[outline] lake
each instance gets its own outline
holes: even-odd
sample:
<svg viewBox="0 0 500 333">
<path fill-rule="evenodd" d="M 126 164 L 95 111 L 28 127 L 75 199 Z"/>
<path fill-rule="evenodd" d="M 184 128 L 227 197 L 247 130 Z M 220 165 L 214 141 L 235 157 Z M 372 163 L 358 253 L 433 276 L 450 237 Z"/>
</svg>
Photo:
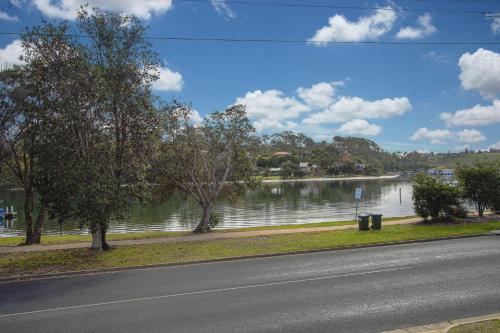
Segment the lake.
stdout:
<svg viewBox="0 0 500 333">
<path fill-rule="evenodd" d="M 249 191 L 236 203 L 231 204 L 226 202 L 220 203 L 215 210 L 222 222 L 216 227 L 222 229 L 262 226 L 271 226 L 347 220 L 354 219 L 356 203 L 354 193 L 357 187 L 363 188 L 363 194 L 359 207 L 359 213 L 379 213 L 387 217 L 414 215 L 411 197 L 411 179 L 394 179 L 325 181 L 316 182 L 310 181 L 278 183 L 265 183 L 257 190 Z M 148 206 L 132 205 L 125 219 L 111 222 L 109 232 L 116 233 L 154 231 L 181 231 L 194 229 L 201 215 L 201 211 L 196 202 L 182 196 L 175 196 L 166 203 Z M 24 229 L 22 209 L 23 191 L 5 190 L 0 192 L 0 200 L 4 200 L 2 206 L 14 206 L 19 215 L 16 221 L 4 223 L 0 228 L 0 237 L 23 235 Z M 63 233 L 87 233 L 86 229 L 80 230 L 78 223 L 74 221 L 65 221 L 62 227 Z M 60 226 L 56 221 L 48 220 L 44 228 L 44 234 L 59 234 Z"/>
</svg>

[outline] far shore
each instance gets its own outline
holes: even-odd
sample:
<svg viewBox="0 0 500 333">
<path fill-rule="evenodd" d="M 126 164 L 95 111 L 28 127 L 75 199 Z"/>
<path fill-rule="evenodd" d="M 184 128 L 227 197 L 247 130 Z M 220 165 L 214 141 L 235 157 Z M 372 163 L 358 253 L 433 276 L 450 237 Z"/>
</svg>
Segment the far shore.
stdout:
<svg viewBox="0 0 500 333">
<path fill-rule="evenodd" d="M 290 179 L 263 179 L 261 183 L 271 183 L 292 182 L 329 182 L 334 181 L 357 180 L 368 180 L 389 179 L 393 179 L 398 177 L 401 175 L 386 175 L 382 176 L 364 176 L 342 177 L 330 177 L 312 178 Z"/>
</svg>

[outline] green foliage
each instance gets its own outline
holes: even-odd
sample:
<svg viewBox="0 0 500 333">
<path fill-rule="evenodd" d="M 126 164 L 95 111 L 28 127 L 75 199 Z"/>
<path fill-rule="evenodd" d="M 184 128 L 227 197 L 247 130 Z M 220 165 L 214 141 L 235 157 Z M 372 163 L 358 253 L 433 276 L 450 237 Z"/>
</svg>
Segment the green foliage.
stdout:
<svg viewBox="0 0 500 333">
<path fill-rule="evenodd" d="M 245 107 L 241 105 L 232 106 L 222 112 L 215 112 L 206 117 L 201 124 L 194 123 L 193 111 L 189 105 L 173 102 L 163 108 L 162 141 L 155 165 L 157 183 L 166 188 L 175 188 L 191 196 L 199 203 L 203 210 L 203 216 L 195 232 L 207 232 L 210 228 L 209 220 L 214 206 L 219 199 L 235 200 L 242 195 L 247 188 L 251 188 L 257 184 L 253 174 L 255 141 L 254 130 L 246 116 Z"/>
<path fill-rule="evenodd" d="M 94 237 L 93 248 L 106 248 L 105 235 L 110 218 L 119 218 L 129 201 L 144 198 L 149 186 L 146 176 L 151 166 L 150 159 L 156 147 L 159 118 L 154 106 L 155 99 L 151 92 L 151 84 L 158 76 L 157 68 L 162 64 L 145 37 L 145 29 L 141 22 L 133 16 L 95 10 L 90 15 L 83 7 L 79 13 L 79 30 L 91 40 L 84 43 L 68 34 L 68 26 L 65 22 L 58 25 L 47 23 L 40 27 L 34 27 L 22 35 L 25 65 L 2 74 L 1 104 L 10 106 L 3 108 L 0 123 L 3 137 L 10 137 L 7 145 L 1 143 L 0 160 L 11 166 L 12 172 L 17 174 L 25 189 L 25 215 L 29 225 L 35 197 L 40 197 L 42 212 L 48 209 L 51 216 L 62 221 L 71 217 L 89 225 Z M 10 146 L 8 160 L 4 159 L 5 146 Z M 5 130 L 3 118 L 13 120 Z M 8 110 L 11 117 L 4 117 L 4 110 Z M 35 188 L 40 195 L 34 195 Z"/>
<path fill-rule="evenodd" d="M 256 163 L 257 167 L 264 168 L 278 168 L 282 166 L 285 162 L 290 161 L 291 161 L 298 164 L 299 162 L 298 158 L 293 155 L 289 155 L 291 156 L 280 156 L 262 157 L 258 158 Z"/>
<path fill-rule="evenodd" d="M 299 165 L 290 160 L 287 161 L 281 165 L 281 175 L 283 179 L 293 178 L 294 177 L 298 176 L 299 169 Z"/>
<path fill-rule="evenodd" d="M 459 190 L 451 185 L 443 183 L 430 176 L 420 174 L 416 176 L 413 186 L 413 191 L 412 195 L 414 203 L 414 207 L 416 214 L 417 214 L 426 220 L 429 216 L 433 219 L 443 216 L 446 217 L 451 216 L 454 210 L 460 207 L 459 196 Z"/>
<path fill-rule="evenodd" d="M 216 213 L 212 212 L 209 219 L 209 223 L 210 229 L 212 229 L 214 228 L 220 223 L 221 219 Z"/>
<path fill-rule="evenodd" d="M 488 162 L 479 162 L 472 166 L 462 166 L 456 169 L 456 176 L 458 180 L 464 197 L 472 201 L 475 205 L 479 215 L 482 216 L 485 209 L 488 205 L 494 207 L 498 202 L 500 195 L 500 163 Z"/>
</svg>

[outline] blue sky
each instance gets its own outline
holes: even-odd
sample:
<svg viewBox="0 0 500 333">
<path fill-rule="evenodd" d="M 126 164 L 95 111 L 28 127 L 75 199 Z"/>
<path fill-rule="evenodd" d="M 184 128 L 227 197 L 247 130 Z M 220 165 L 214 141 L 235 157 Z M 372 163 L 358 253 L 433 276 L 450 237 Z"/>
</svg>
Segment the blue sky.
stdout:
<svg viewBox="0 0 500 333">
<path fill-rule="evenodd" d="M 414 0 L 383 2 L 351 0 L 326 1 L 271 0 L 262 2 L 275 2 L 319 4 L 366 7 L 371 9 L 279 7 L 237 4 L 220 0 L 200 2 L 160 0 L 3 0 L 0 4 L 0 31 L 21 31 L 24 27 L 39 24 L 42 18 L 72 20 L 79 5 L 84 3 L 135 14 L 150 27 L 149 36 L 217 37 L 252 39 L 309 40 L 313 42 L 288 44 L 272 43 L 235 43 L 199 41 L 151 41 L 164 62 L 160 79 L 155 86 L 158 94 L 167 100 L 175 97 L 192 104 L 202 116 L 238 102 L 246 104 L 249 116 L 260 133 L 271 133 L 284 130 L 302 131 L 317 140 L 330 140 L 335 135 L 363 136 L 378 142 L 383 148 L 392 151 L 456 151 L 464 148 L 485 149 L 492 146 L 500 148 L 500 45 L 433 45 L 327 44 L 333 41 L 363 42 L 369 41 L 408 42 L 500 42 L 500 19 L 487 18 L 480 13 L 446 13 L 433 10 L 470 10 L 500 12 L 500 3 L 478 3 L 463 1 L 418 1 Z M 17 36 L 0 36 L 0 61 L 15 63 L 22 50 L 16 42 Z M 416 13 L 405 8 L 424 9 Z"/>
</svg>

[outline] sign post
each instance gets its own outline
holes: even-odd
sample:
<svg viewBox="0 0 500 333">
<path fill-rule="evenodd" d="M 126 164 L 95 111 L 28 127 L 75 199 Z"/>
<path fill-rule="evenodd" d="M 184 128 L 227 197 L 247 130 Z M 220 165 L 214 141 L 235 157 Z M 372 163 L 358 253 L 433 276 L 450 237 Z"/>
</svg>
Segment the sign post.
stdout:
<svg viewBox="0 0 500 333">
<path fill-rule="evenodd" d="M 355 218 L 355 222 L 357 221 L 357 217 L 358 213 L 359 202 L 361 198 L 362 192 L 362 188 L 356 188 L 355 192 L 356 208 Z"/>
</svg>

